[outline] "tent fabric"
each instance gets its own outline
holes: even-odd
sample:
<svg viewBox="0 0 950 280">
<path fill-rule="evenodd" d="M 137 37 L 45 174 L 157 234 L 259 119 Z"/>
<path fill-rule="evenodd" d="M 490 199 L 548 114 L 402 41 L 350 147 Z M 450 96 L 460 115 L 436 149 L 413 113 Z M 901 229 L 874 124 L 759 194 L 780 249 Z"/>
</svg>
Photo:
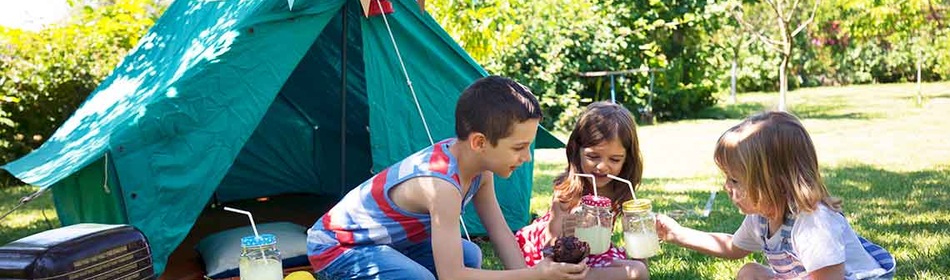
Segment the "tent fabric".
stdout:
<svg viewBox="0 0 950 280">
<path fill-rule="evenodd" d="M 291 8 L 284 0 L 232 1 L 176 1 L 78 110 L 39 149 L 2 167 L 27 183 L 53 189 L 57 211 L 64 225 L 82 222 L 129 223 L 144 232 L 152 247 L 156 273 L 161 273 L 170 253 L 180 244 L 209 200 L 229 201 L 286 193 L 341 195 L 379 170 L 430 144 L 382 18 L 363 18 L 358 0 L 296 0 Z M 452 137 L 454 129 L 454 104 L 463 88 L 486 73 L 444 31 L 411 0 L 393 0 L 395 12 L 387 16 L 434 140 Z M 512 230 L 527 224 L 533 169 L 526 165 L 506 180 L 496 179 L 498 198 Z M 463 216 L 471 234 L 485 233 L 471 208 Z M 561 143 L 540 129 L 537 146 L 556 147 Z"/>
</svg>

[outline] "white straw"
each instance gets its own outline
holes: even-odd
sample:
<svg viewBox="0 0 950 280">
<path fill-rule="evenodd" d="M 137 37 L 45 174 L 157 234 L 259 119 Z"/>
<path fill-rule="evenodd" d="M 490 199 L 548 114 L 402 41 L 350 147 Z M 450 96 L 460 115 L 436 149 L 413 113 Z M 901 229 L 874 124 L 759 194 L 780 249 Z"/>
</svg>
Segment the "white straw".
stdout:
<svg viewBox="0 0 950 280">
<path fill-rule="evenodd" d="M 594 194 L 595 198 L 598 197 L 597 190 L 596 192 L 597 186 L 596 181 L 596 177 L 590 174 L 576 173 L 575 175 L 582 177 L 588 177 L 591 179 L 592 183 L 592 187 Z M 597 217 L 598 226 L 602 225 L 601 224 L 600 221 L 600 217 Z"/>
<path fill-rule="evenodd" d="M 606 176 L 614 180 L 617 180 L 626 183 L 630 189 L 633 201 L 634 200 L 636 200 L 636 198 L 634 190 L 632 183 L 628 180 L 612 175 L 608 174 L 606 174 Z"/>
<path fill-rule="evenodd" d="M 581 173 L 577 173 L 574 175 L 582 177 L 588 177 L 591 179 L 592 183 L 592 187 L 594 194 L 595 197 L 598 196 L 596 189 L 597 189 L 596 181 L 596 177 L 594 175 Z"/>
<path fill-rule="evenodd" d="M 228 207 L 223 207 L 224 210 L 238 213 L 247 215 L 249 219 L 256 238 L 260 240 L 260 236 L 258 233 L 253 217 L 251 213 L 247 211 Z"/>
</svg>

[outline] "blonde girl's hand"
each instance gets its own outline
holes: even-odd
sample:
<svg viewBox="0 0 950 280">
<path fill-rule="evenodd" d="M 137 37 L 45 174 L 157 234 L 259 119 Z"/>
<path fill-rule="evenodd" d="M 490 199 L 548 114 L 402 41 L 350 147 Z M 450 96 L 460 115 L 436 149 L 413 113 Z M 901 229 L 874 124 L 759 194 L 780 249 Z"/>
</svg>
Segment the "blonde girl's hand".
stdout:
<svg viewBox="0 0 950 280">
<path fill-rule="evenodd" d="M 661 214 L 657 214 L 655 222 L 656 230 L 658 236 L 660 240 L 665 241 L 671 242 L 675 241 L 676 233 L 682 229 L 682 226 L 676 221 L 668 216 Z"/>
<path fill-rule="evenodd" d="M 542 277 L 542 279 L 569 279 L 573 280 L 578 279 L 584 279 L 589 268 L 586 264 L 587 260 L 586 258 L 578 264 L 576 264 L 555 262 L 550 258 L 545 258 L 532 268 L 539 270 Z"/>
</svg>

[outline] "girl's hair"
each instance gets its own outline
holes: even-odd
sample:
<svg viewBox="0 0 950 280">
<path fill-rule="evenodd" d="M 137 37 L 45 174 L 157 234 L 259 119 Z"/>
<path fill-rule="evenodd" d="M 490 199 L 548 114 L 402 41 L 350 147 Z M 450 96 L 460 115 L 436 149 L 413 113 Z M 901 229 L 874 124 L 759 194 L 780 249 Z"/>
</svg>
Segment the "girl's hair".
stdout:
<svg viewBox="0 0 950 280">
<path fill-rule="evenodd" d="M 577 173 L 582 173 L 582 149 L 594 146 L 615 139 L 619 140 L 626 151 L 624 163 L 618 177 L 631 181 L 635 188 L 639 185 L 642 175 L 642 160 L 636 130 L 636 124 L 631 113 L 623 106 L 608 102 L 596 102 L 589 105 L 580 117 L 569 137 L 566 149 L 568 165 L 565 171 L 554 179 L 554 188 L 558 202 L 565 203 L 572 209 L 579 204 L 581 196 L 592 193 L 594 187 L 588 178 L 573 176 Z M 619 213 L 620 205 L 624 202 L 633 199 L 629 188 L 624 182 L 612 181 L 609 186 L 614 189 L 615 197 L 611 197 L 614 213 Z"/>
<path fill-rule="evenodd" d="M 739 189 L 753 206 L 765 216 L 774 219 L 781 218 L 786 212 L 797 213 L 798 211 L 811 212 L 818 208 L 818 203 L 823 201 L 835 209 L 841 202 L 831 197 L 822 180 L 819 170 L 816 152 L 810 136 L 798 119 L 789 113 L 770 111 L 754 115 L 726 131 L 718 140 L 714 155 L 715 163 L 729 177 L 739 182 Z"/>
</svg>

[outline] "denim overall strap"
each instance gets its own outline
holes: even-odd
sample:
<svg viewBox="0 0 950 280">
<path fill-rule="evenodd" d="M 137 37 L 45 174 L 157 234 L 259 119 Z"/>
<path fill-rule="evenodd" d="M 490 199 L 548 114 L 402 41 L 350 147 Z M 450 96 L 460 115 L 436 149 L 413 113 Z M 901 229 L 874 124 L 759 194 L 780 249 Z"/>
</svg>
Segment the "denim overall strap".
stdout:
<svg viewBox="0 0 950 280">
<path fill-rule="evenodd" d="M 799 259 L 793 252 L 790 240 L 791 234 L 791 230 L 795 220 L 791 215 L 786 214 L 784 222 L 779 232 L 782 239 L 781 244 L 775 248 L 769 248 L 767 243 L 769 231 L 769 222 L 767 218 L 761 216 L 759 217 L 761 233 L 760 237 L 764 243 L 763 252 L 771 268 L 776 274 L 776 278 L 781 279 L 798 279 L 807 276 L 807 272 Z"/>
</svg>

